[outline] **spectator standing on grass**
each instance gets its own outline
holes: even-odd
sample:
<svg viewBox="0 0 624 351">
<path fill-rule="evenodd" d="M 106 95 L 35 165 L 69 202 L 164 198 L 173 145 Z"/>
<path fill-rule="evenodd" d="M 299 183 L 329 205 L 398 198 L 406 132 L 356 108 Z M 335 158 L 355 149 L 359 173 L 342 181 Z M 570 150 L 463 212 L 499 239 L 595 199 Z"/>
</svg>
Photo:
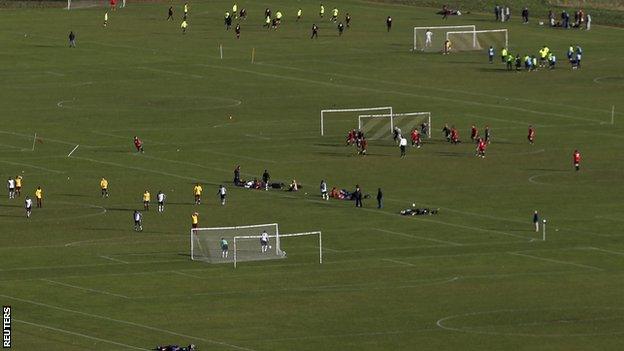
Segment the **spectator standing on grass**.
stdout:
<svg viewBox="0 0 624 351">
<path fill-rule="evenodd" d="M 539 230 L 539 215 L 537 210 L 535 210 L 533 216 L 533 221 L 535 229 L 535 232 L 538 232 Z"/>
<path fill-rule="evenodd" d="M 69 47 L 71 48 L 75 48 L 76 46 L 76 37 L 73 31 L 70 31 L 68 38 L 69 38 Z"/>
<path fill-rule="evenodd" d="M 526 24 L 529 22 L 529 11 L 527 7 L 525 7 L 522 11 L 522 13 L 523 23 Z"/>
<path fill-rule="evenodd" d="M 383 208 L 383 196 L 382 189 L 380 188 L 378 188 L 377 197 L 377 208 L 379 209 Z"/>
<path fill-rule="evenodd" d="M 500 7 L 499 5 L 495 5 L 494 9 L 495 19 L 497 21 L 501 20 L 500 19 Z"/>
<path fill-rule="evenodd" d="M 268 190 L 269 186 L 269 182 L 271 178 L 269 173 L 267 169 L 265 169 L 263 173 L 262 178 L 265 187 L 265 191 Z"/>
<path fill-rule="evenodd" d="M 506 6 L 505 9 L 505 21 L 509 21 L 511 16 L 511 14 L 509 6 Z"/>
<path fill-rule="evenodd" d="M 353 198 L 355 201 L 355 206 L 358 207 L 362 207 L 362 194 L 361 189 L 358 184 L 355 189 L 355 190 L 353 194 Z"/>
</svg>

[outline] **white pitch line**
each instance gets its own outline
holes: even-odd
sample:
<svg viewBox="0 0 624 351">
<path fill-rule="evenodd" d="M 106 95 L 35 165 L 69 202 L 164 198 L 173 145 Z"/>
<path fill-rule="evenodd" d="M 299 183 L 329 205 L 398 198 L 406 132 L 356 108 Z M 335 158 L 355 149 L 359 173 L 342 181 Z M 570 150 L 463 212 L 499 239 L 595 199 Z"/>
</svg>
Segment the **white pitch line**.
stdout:
<svg viewBox="0 0 624 351">
<path fill-rule="evenodd" d="M 198 337 L 188 335 L 168 330 L 129 321 L 127 321 L 108 317 L 70 309 L 65 308 L 31 300 L 0 294 L 0 297 L 47 308 L 56 310 L 85 316 L 131 326 L 158 332 L 190 339 L 203 341 L 207 343 L 244 351 L 256 351 L 253 349 L 235 345 L 224 342 Z"/>
<path fill-rule="evenodd" d="M 26 167 L 45 171 L 60 174 L 66 173 L 63 171 L 61 171 L 33 165 L 25 163 L 17 162 L 13 162 L 4 160 L 0 160 L 1 164 L 2 163 L 13 165 L 22 166 Z"/>
<path fill-rule="evenodd" d="M 204 279 L 203 277 L 195 275 L 189 274 L 179 271 L 171 271 L 169 272 L 173 273 L 187 277 L 189 277 L 199 279 Z"/>
<path fill-rule="evenodd" d="M 57 328 L 42 324 L 31 322 L 26 321 L 18 319 L 13 319 L 17 322 L 33 326 L 50 330 L 66 334 L 85 338 L 113 345 L 136 350 L 151 350 L 149 349 L 143 348 L 121 343 L 106 339 L 96 337 L 89 335 L 71 331 L 63 329 Z"/>
<path fill-rule="evenodd" d="M 177 75 L 190 77 L 199 79 L 204 78 L 203 76 L 194 74 L 190 74 L 179 72 L 164 70 L 146 67 L 138 67 L 138 69 L 155 72 L 162 73 Z"/>
<path fill-rule="evenodd" d="M 420 239 L 433 242 L 450 245 L 453 246 L 463 246 L 463 244 L 458 243 L 454 242 L 436 239 L 414 235 L 406 233 L 399 232 L 393 231 L 377 228 L 373 228 L 374 230 L 385 233 L 407 237 L 416 239 Z"/>
<path fill-rule="evenodd" d="M 87 288 L 70 284 L 60 282 L 48 279 L 41 279 L 41 281 L 47 282 L 56 285 L 72 288 L 84 291 L 92 292 L 106 295 L 118 297 L 126 299 L 130 299 L 130 297 L 124 295 L 112 293 L 95 289 Z"/>
<path fill-rule="evenodd" d="M 129 264 L 129 262 L 122 260 L 118 259 L 103 255 L 99 255 L 99 257 L 104 259 L 108 260 L 125 264 Z"/>
<path fill-rule="evenodd" d="M 45 73 L 56 76 L 64 76 L 66 75 L 61 73 L 50 71 L 46 71 Z"/>
<path fill-rule="evenodd" d="M 385 261 L 402 265 L 414 267 L 417 265 L 406 262 L 401 261 L 392 259 L 388 259 L 386 258 L 381 260 Z"/>
<path fill-rule="evenodd" d="M 603 252 L 617 255 L 621 255 L 624 256 L 624 252 L 620 252 L 616 251 L 608 250 L 595 247 L 588 247 L 588 249 L 599 251 Z"/>
<path fill-rule="evenodd" d="M 509 252 L 510 255 L 520 256 L 548 262 L 562 264 L 575 266 L 594 270 L 603 271 L 603 269 L 598 267 L 581 264 L 571 262 L 552 259 L 536 256 L 530 255 L 514 252 Z"/>
<path fill-rule="evenodd" d="M 79 145 L 76 145 L 69 153 L 67 156 L 67 157 L 71 157 L 72 154 L 78 149 Z"/>
</svg>

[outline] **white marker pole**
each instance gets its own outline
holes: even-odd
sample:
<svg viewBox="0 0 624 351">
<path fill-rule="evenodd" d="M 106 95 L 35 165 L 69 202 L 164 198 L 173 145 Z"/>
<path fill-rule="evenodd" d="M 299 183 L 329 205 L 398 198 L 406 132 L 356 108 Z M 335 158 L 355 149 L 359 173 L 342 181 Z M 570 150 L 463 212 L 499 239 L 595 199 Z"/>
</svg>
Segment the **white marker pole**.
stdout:
<svg viewBox="0 0 624 351">
<path fill-rule="evenodd" d="M 542 230 L 543 233 L 542 238 L 543 241 L 546 241 L 546 221 L 547 223 L 546 219 L 543 219 L 543 223 Z"/>
<path fill-rule="evenodd" d="M 614 121 L 615 109 L 615 105 L 612 105 L 611 121 L 611 125 L 614 125 Z"/>
<path fill-rule="evenodd" d="M 223 59 L 223 51 L 222 44 L 219 45 L 220 55 L 220 59 Z"/>
<path fill-rule="evenodd" d="M 254 64 L 255 60 L 255 48 L 252 48 L 251 59 L 251 63 Z"/>
<path fill-rule="evenodd" d="M 37 134 L 35 131 L 34 135 L 32 147 L 32 148 L 33 153 L 35 149 L 35 145 L 37 138 Z"/>
<path fill-rule="evenodd" d="M 70 152 L 67 156 L 67 157 L 71 157 L 71 156 L 74 152 L 75 151 L 76 151 L 79 146 L 80 145 L 76 145 Z"/>
</svg>

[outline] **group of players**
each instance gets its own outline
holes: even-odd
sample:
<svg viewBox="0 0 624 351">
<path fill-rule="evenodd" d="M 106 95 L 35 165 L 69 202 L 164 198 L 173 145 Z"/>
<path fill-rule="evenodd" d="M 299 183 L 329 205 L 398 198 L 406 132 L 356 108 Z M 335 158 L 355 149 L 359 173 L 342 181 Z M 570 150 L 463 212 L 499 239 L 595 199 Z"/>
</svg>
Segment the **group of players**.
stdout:
<svg viewBox="0 0 624 351">
<path fill-rule="evenodd" d="M 524 68 L 525 71 L 535 71 L 539 68 L 555 69 L 557 62 L 557 56 L 552 52 L 548 46 L 544 45 L 538 52 L 538 55 L 526 55 L 522 58 L 519 53 L 514 56 L 507 48 L 501 48 L 501 62 L 506 64 L 507 70 L 511 71 L 513 70 L 520 71 Z M 566 54 L 568 60 L 572 69 L 579 69 L 581 66 L 583 51 L 579 45 L 574 46 L 570 45 Z M 490 46 L 487 52 L 490 65 L 494 62 L 495 50 L 493 46 Z"/>
<path fill-rule="evenodd" d="M 23 177 L 19 175 L 15 177 L 9 177 L 7 181 L 8 197 L 10 200 L 15 199 L 21 196 L 22 185 L 23 181 Z M 36 208 L 43 208 L 43 189 L 39 185 L 34 192 L 34 196 L 36 200 Z M 24 202 L 24 207 L 27 219 L 31 217 L 33 205 L 33 200 L 28 196 L 26 196 Z"/>
</svg>

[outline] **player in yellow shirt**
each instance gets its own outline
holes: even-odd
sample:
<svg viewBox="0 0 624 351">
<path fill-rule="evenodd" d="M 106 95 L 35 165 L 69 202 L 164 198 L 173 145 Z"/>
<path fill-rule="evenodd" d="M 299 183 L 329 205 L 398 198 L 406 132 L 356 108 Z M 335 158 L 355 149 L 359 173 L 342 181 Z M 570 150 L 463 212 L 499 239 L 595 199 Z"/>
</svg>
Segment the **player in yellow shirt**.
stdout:
<svg viewBox="0 0 624 351">
<path fill-rule="evenodd" d="M 186 32 L 186 30 L 188 26 L 188 24 L 186 20 L 183 20 L 181 24 L 182 34 L 185 34 Z"/>
<path fill-rule="evenodd" d="M 149 210 L 149 205 L 151 197 L 150 192 L 147 190 L 146 189 L 143 195 L 143 200 L 144 208 L 145 210 Z"/>
<path fill-rule="evenodd" d="M 103 177 L 100 182 L 101 192 L 101 196 L 104 197 L 109 197 L 108 188 L 108 181 L 107 179 Z"/>
<path fill-rule="evenodd" d="M 193 229 L 198 228 L 199 216 L 199 214 L 197 212 L 193 212 L 191 217 L 192 221 L 192 227 Z"/>
<path fill-rule="evenodd" d="M 320 10 L 319 15 L 322 19 L 324 17 L 325 9 L 323 5 L 324 4 L 320 4 Z"/>
<path fill-rule="evenodd" d="M 43 191 L 40 186 L 38 186 L 35 192 L 36 202 L 36 206 L 37 208 L 41 208 L 42 206 L 43 195 Z"/>
<path fill-rule="evenodd" d="M 103 26 L 105 27 L 107 26 L 108 18 L 108 12 L 105 12 L 104 19 L 104 21 Z"/>
<path fill-rule="evenodd" d="M 184 6 L 184 19 L 186 19 L 188 14 L 188 8 L 189 10 L 188 3 L 185 3 Z"/>
<path fill-rule="evenodd" d="M 15 195 L 19 197 L 21 195 L 22 181 L 22 176 L 19 175 L 15 177 Z"/>
<path fill-rule="evenodd" d="M 201 195 L 203 190 L 202 186 L 198 183 L 194 186 L 193 191 L 195 202 L 196 205 L 201 204 Z"/>
</svg>

